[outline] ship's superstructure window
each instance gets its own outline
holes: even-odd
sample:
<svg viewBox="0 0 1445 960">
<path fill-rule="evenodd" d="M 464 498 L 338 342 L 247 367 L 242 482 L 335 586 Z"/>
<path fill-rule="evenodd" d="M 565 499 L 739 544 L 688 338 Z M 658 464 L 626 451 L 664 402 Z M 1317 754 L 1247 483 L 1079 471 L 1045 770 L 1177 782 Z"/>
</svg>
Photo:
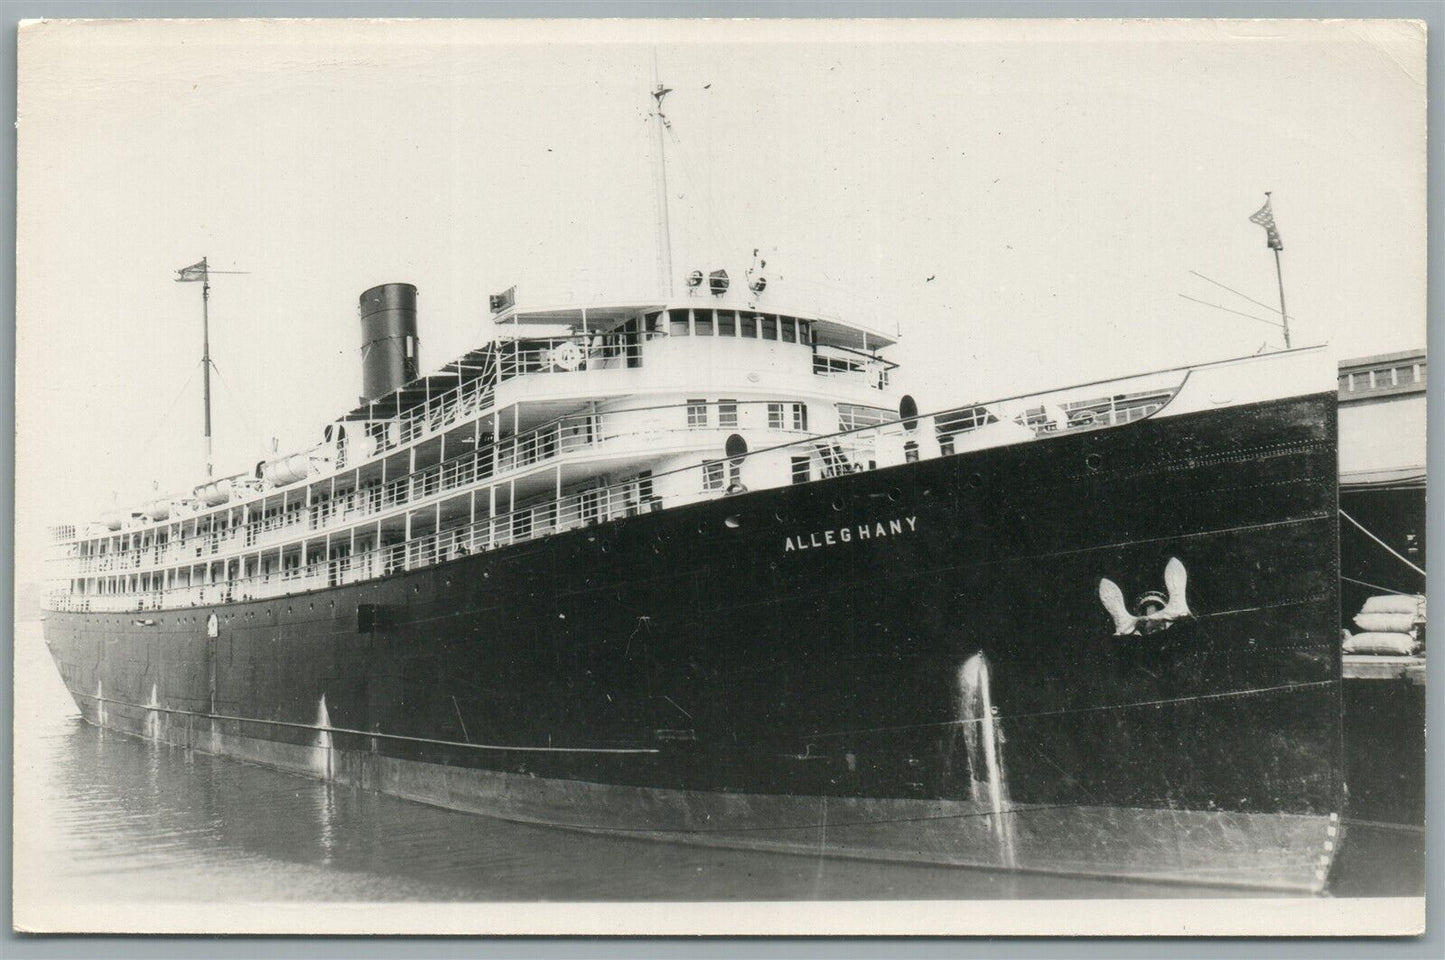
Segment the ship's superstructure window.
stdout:
<svg viewBox="0 0 1445 960">
<path fill-rule="evenodd" d="M 794 455 L 790 457 L 791 463 L 791 483 L 796 484 L 801 484 L 809 482 L 811 478 L 811 457 Z"/>
<path fill-rule="evenodd" d="M 724 466 L 722 461 L 711 460 L 703 462 L 703 488 L 708 491 L 721 490 L 724 485 Z"/>
<path fill-rule="evenodd" d="M 780 430 L 784 429 L 784 404 L 780 403 L 767 403 L 767 420 L 769 429 Z"/>
<path fill-rule="evenodd" d="M 760 318 L 760 324 L 762 332 L 762 339 L 775 341 L 778 340 L 777 318 L 772 316 L 764 316 Z"/>
<path fill-rule="evenodd" d="M 738 424 L 738 407 L 736 399 L 720 399 L 718 403 L 718 424 L 720 428 L 736 428 Z"/>
<path fill-rule="evenodd" d="M 698 336 L 713 336 L 713 311 L 709 310 L 694 310 L 695 334 Z"/>
<path fill-rule="evenodd" d="M 802 432 L 808 430 L 807 409 L 806 404 L 800 403 L 792 403 L 792 426 L 793 430 Z"/>
<path fill-rule="evenodd" d="M 796 322 L 793 318 L 787 317 L 782 317 L 780 320 L 782 334 L 781 338 L 784 342 L 797 343 L 797 333 Z"/>
<path fill-rule="evenodd" d="M 707 401 L 700 399 L 688 399 L 687 404 L 687 421 L 689 428 L 698 429 L 705 429 L 708 425 L 708 418 Z"/>
<path fill-rule="evenodd" d="M 746 313 L 741 316 L 739 322 L 740 335 L 744 338 L 752 339 L 756 339 L 758 335 L 758 318 L 756 314 Z"/>
<path fill-rule="evenodd" d="M 896 419 L 896 414 L 891 409 L 856 404 L 840 403 L 838 407 L 840 429 L 853 430 L 889 422 Z"/>
<path fill-rule="evenodd" d="M 718 332 L 719 336 L 730 337 L 736 336 L 736 332 L 735 311 L 723 310 L 717 313 Z"/>
<path fill-rule="evenodd" d="M 669 335 L 676 337 L 684 337 L 689 335 L 690 331 L 689 310 L 685 308 L 676 308 L 668 311 L 669 319 Z"/>
</svg>

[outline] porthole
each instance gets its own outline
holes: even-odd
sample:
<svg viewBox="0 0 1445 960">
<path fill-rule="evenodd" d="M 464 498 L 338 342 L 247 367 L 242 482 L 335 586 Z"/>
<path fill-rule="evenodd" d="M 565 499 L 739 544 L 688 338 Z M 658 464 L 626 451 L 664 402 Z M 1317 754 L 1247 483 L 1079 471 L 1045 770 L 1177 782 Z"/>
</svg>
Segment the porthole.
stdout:
<svg viewBox="0 0 1445 960">
<path fill-rule="evenodd" d="M 601 552 L 605 553 L 609 553 L 611 548 L 609 542 L 604 541 L 600 544 L 600 548 Z"/>
<path fill-rule="evenodd" d="M 731 515 L 725 519 L 724 524 L 729 529 L 738 529 L 741 525 L 741 520 L 740 515 Z"/>
<path fill-rule="evenodd" d="M 887 498 L 892 502 L 898 502 L 901 497 L 901 491 L 896 487 L 890 489 L 887 493 Z"/>
<path fill-rule="evenodd" d="M 975 489 L 981 489 L 984 484 L 984 479 L 982 475 L 978 473 L 974 473 L 969 476 L 968 482 L 971 487 Z"/>
<path fill-rule="evenodd" d="M 1103 458 L 1101 454 L 1096 452 L 1088 454 L 1085 458 L 1085 464 L 1088 470 L 1092 472 L 1097 472 L 1100 468 L 1103 462 Z"/>
<path fill-rule="evenodd" d="M 834 499 L 831 505 L 833 510 L 840 512 L 844 509 L 844 502 L 840 499 Z"/>
</svg>

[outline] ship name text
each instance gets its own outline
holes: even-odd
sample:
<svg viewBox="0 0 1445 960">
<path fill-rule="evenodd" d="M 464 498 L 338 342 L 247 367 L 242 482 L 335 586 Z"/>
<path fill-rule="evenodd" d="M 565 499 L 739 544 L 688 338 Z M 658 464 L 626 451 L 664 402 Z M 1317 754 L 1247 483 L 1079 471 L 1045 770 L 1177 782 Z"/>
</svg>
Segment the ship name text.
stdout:
<svg viewBox="0 0 1445 960">
<path fill-rule="evenodd" d="M 882 539 L 916 531 L 916 515 L 883 521 L 869 522 L 786 537 L 784 552 L 798 551 L 872 539 Z"/>
</svg>

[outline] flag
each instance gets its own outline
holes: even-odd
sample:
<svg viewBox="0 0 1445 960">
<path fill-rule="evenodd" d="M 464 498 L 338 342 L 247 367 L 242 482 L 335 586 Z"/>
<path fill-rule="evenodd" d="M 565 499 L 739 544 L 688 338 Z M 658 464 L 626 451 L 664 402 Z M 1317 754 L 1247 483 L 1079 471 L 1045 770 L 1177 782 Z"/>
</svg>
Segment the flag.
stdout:
<svg viewBox="0 0 1445 960">
<path fill-rule="evenodd" d="M 1282 241 L 1273 216 L 1270 196 L 1267 191 L 1265 205 L 1249 218 L 1250 222 L 1265 228 L 1267 235 L 1267 247 L 1279 251 L 1283 250 Z"/>
<path fill-rule="evenodd" d="M 206 260 L 204 257 L 201 261 L 176 271 L 178 275 L 177 282 L 207 281 L 208 277 L 208 269 Z"/>
</svg>

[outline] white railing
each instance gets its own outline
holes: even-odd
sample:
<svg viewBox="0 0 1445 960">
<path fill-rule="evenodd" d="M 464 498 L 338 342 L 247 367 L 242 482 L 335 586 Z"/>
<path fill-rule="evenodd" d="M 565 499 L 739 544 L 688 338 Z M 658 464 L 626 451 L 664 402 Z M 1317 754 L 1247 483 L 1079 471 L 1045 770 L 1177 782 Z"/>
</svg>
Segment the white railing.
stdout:
<svg viewBox="0 0 1445 960">
<path fill-rule="evenodd" d="M 296 567 L 208 584 L 137 593 L 82 595 L 60 591 L 49 596 L 52 609 L 91 611 L 144 611 L 261 599 L 378 578 L 541 537 L 703 499 L 727 496 L 707 473 L 708 465 L 699 464 L 625 483 L 579 491 L 457 527 L 434 532 L 351 556 L 337 556 Z M 777 473 L 763 487 L 807 482 L 950 454 L 964 437 L 982 440 L 991 427 L 1002 425 L 1013 431 L 996 442 L 1003 445 L 1064 433 L 1102 429 L 1146 417 L 1164 406 L 1179 386 L 1120 392 L 1121 381 L 1113 392 L 1061 399 L 1059 390 L 964 407 L 823 436 L 814 436 L 751 452 L 733 462 L 786 451 L 790 459 L 806 456 L 807 478 Z M 695 473 L 699 483 L 680 485 L 686 492 L 667 503 L 650 493 L 662 478 Z M 553 425 L 531 432 L 539 437 Z M 405 479 L 414 485 L 420 473 Z M 677 406 L 652 409 L 677 411 Z M 1071 416 L 1082 410 L 1092 415 Z M 593 436 L 604 436 L 599 426 Z"/>
<path fill-rule="evenodd" d="M 711 431 L 746 430 L 784 436 L 805 432 L 769 424 L 769 407 L 779 406 L 791 423 L 791 401 L 758 400 L 677 404 L 620 411 L 569 415 L 387 483 L 353 489 L 274 516 L 141 548 L 92 556 L 59 558 L 68 576 L 145 572 L 178 564 L 219 562 L 257 550 L 299 543 L 297 527 L 305 530 L 303 537 L 342 531 L 358 522 L 424 504 L 487 480 L 513 479 L 572 454 L 601 453 L 629 443 L 655 450 L 659 436 L 706 436 L 710 446 L 721 446 Z"/>
<path fill-rule="evenodd" d="M 341 425 L 356 432 L 337 444 L 332 470 L 339 471 L 354 467 L 381 454 L 412 444 L 474 417 L 493 402 L 497 385 L 523 375 L 637 367 L 642 365 L 642 342 L 667 335 L 656 331 L 639 334 L 603 334 L 498 341 L 493 354 L 497 367 L 496 376 L 486 376 L 459 385 L 394 418 L 383 421 L 349 420 Z M 50 527 L 50 540 L 55 543 L 74 541 L 79 532 L 73 523 Z M 201 506 L 193 512 L 203 514 L 211 508 Z"/>
</svg>

